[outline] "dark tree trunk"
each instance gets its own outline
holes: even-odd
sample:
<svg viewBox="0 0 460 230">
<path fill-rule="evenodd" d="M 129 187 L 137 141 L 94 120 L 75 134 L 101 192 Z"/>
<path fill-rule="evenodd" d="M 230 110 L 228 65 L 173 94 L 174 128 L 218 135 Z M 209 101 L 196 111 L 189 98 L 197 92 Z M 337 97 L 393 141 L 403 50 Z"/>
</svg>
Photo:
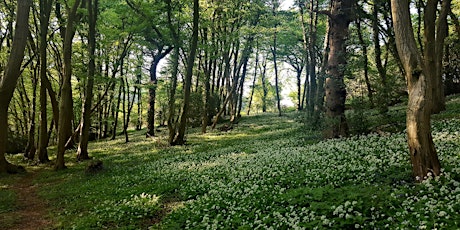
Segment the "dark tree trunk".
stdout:
<svg viewBox="0 0 460 230">
<path fill-rule="evenodd" d="M 91 120 L 91 111 L 93 96 L 94 77 L 96 68 L 95 61 L 96 39 L 96 28 L 98 5 L 98 0 L 88 0 L 87 4 L 88 12 L 89 29 L 88 38 L 88 48 L 89 58 L 85 96 L 82 109 L 80 134 L 79 143 L 77 151 L 77 160 L 85 160 L 90 159 L 88 152 L 88 145 L 90 132 Z"/>
<path fill-rule="evenodd" d="M 49 162 L 47 150 L 48 145 L 49 141 L 47 121 L 47 84 L 49 84 L 47 73 L 47 47 L 48 41 L 47 37 L 48 31 L 49 20 L 53 2 L 52 0 L 40 0 L 40 41 L 39 45 L 40 61 L 40 120 L 39 134 L 38 153 L 39 162 L 44 163 Z"/>
<path fill-rule="evenodd" d="M 373 27 L 373 38 L 375 54 L 375 61 L 376 65 L 382 84 L 383 88 L 382 95 L 378 102 L 380 109 L 381 112 L 386 112 L 388 111 L 388 107 L 389 91 L 387 80 L 386 71 L 382 63 L 381 54 L 381 49 L 379 35 L 380 30 L 379 29 L 379 17 L 378 19 L 379 11 L 379 4 L 377 4 L 381 1 L 377 1 L 374 5 L 373 12 L 372 29 Z"/>
<path fill-rule="evenodd" d="M 315 107 L 315 94 L 317 86 L 316 69 L 316 49 L 315 51 L 317 36 L 317 30 L 318 18 L 316 13 L 318 6 L 318 1 L 312 1 L 310 8 L 310 38 L 308 47 L 309 59 L 308 69 L 310 81 L 309 80 L 308 104 L 309 108 L 308 109 L 311 115 L 313 115 Z"/>
<path fill-rule="evenodd" d="M 185 137 L 186 125 L 188 109 L 190 101 L 190 93 L 191 83 L 193 72 L 193 68 L 198 44 L 199 8 L 199 0 L 194 0 L 193 11 L 193 24 L 192 37 L 190 47 L 190 51 L 189 56 L 187 62 L 187 66 L 185 79 L 184 92 L 184 101 L 182 109 L 178 131 L 173 143 L 175 145 L 181 145 L 185 144 Z"/>
<path fill-rule="evenodd" d="M 274 65 L 275 77 L 275 85 L 276 97 L 278 113 L 278 117 L 282 115 L 281 106 L 281 101 L 279 89 L 279 79 L 278 75 L 277 56 L 277 35 L 276 31 L 275 31 L 273 43 L 273 46 L 271 50 L 272 52 Z"/>
<path fill-rule="evenodd" d="M 369 67 L 368 52 L 368 48 L 363 36 L 362 31 L 360 18 L 356 21 L 357 25 L 357 28 L 358 36 L 362 49 L 364 62 L 363 66 L 364 70 L 364 75 L 366 86 L 368 93 L 369 102 L 373 108 L 373 104 L 374 106 L 373 92 L 370 81 L 369 76 Z"/>
<path fill-rule="evenodd" d="M 348 26 L 352 20 L 353 10 L 352 10 L 355 5 L 354 0 L 335 0 L 331 2 L 331 9 L 329 17 L 329 25 L 330 29 L 329 46 L 330 50 L 327 64 L 325 85 L 326 101 L 326 114 L 329 124 L 327 130 L 325 130 L 325 136 L 329 138 L 337 138 L 343 136 L 347 136 L 348 132 L 348 128 L 345 116 L 346 87 L 344 83 L 344 73 L 347 62 L 346 59 L 346 45 L 345 43 L 348 36 Z"/>
<path fill-rule="evenodd" d="M 20 70 L 24 55 L 25 48 L 29 32 L 28 27 L 29 14 L 32 1 L 28 0 L 18 0 L 17 2 L 16 21 L 13 41 L 9 58 L 2 78 L 0 78 L 0 173 L 14 173 L 18 172 L 19 168 L 13 165 L 6 160 L 5 155 L 8 136 L 8 110 L 9 104 L 13 96 L 13 93 L 20 75 Z"/>
<path fill-rule="evenodd" d="M 37 150 L 35 141 L 36 125 L 35 116 L 36 118 L 36 108 L 37 86 L 38 82 L 37 71 L 37 67 L 35 67 L 34 70 L 34 75 L 32 78 L 32 85 L 33 89 L 32 98 L 32 109 L 30 117 L 30 124 L 28 136 L 28 142 L 26 148 L 24 152 L 24 158 L 30 160 L 34 160 L 35 156 Z"/>
<path fill-rule="evenodd" d="M 159 47 L 158 50 L 158 54 L 153 54 L 153 59 L 149 70 L 150 74 L 149 97 L 149 106 L 147 120 L 147 130 L 146 137 L 153 137 L 155 134 L 155 106 L 156 94 L 157 80 L 158 82 L 157 75 L 157 68 L 159 63 L 165 56 L 171 52 L 173 48 L 171 47 L 170 47 L 163 51 L 163 47 Z"/>
</svg>

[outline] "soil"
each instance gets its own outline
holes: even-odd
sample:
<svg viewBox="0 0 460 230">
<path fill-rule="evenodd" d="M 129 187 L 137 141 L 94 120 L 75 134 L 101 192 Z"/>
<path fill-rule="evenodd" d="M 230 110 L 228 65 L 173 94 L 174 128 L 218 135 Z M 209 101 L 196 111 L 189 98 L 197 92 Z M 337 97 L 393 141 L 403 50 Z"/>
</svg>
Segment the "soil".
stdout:
<svg viewBox="0 0 460 230">
<path fill-rule="evenodd" d="M 4 218 L 13 219 L 12 225 L 6 228 L 10 230 L 40 230 L 52 228 L 48 210 L 49 210 L 48 204 L 37 195 L 37 185 L 34 184 L 34 179 L 38 176 L 38 172 L 29 171 L 25 174 L 11 186 L 11 188 L 17 196 L 16 207 L 14 211 L 5 214 Z M 4 226 L 0 226 L 1 230 Z"/>
</svg>

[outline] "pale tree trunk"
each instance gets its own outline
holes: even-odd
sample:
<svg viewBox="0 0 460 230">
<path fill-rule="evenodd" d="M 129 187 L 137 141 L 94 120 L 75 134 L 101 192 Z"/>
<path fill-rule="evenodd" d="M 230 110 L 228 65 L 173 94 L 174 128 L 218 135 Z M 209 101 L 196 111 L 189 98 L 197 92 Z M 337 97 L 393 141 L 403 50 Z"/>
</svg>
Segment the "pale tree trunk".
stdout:
<svg viewBox="0 0 460 230">
<path fill-rule="evenodd" d="M 29 32 L 28 24 L 30 8 L 32 1 L 30 0 L 17 0 L 16 22 L 13 41 L 9 58 L 3 75 L 0 79 L 0 173 L 13 173 L 17 172 L 19 168 L 11 164 L 5 159 L 5 155 L 7 144 L 8 122 L 8 107 L 13 95 L 13 93 L 20 75 L 20 70 L 24 55 L 25 48 Z"/>
<path fill-rule="evenodd" d="M 193 24 L 192 37 L 190 47 L 190 51 L 187 62 L 187 66 L 185 79 L 184 90 L 184 99 L 181 116 L 180 117 L 180 121 L 179 125 L 178 132 L 172 145 L 181 145 L 185 144 L 185 139 L 186 123 L 188 115 L 188 110 L 190 102 L 190 98 L 191 82 L 193 73 L 193 69 L 197 48 L 198 44 L 199 16 L 199 0 L 194 0 L 193 11 Z"/>
<path fill-rule="evenodd" d="M 98 0 L 88 0 L 87 4 L 88 12 L 89 29 L 88 38 L 88 44 L 89 58 L 85 96 L 82 109 L 80 134 L 79 143 L 77 151 L 77 160 L 85 160 L 90 159 L 88 152 L 89 133 L 90 129 L 91 121 L 91 111 L 93 96 L 94 77 L 96 68 L 95 63 L 96 37 L 96 26 L 97 18 Z"/>
<path fill-rule="evenodd" d="M 74 28 L 76 21 L 77 15 L 77 10 L 80 4 L 80 0 L 76 0 L 73 6 L 68 15 L 67 22 L 66 31 L 64 41 L 63 55 L 64 65 L 64 74 L 63 81 L 61 89 L 61 96 L 59 106 L 59 115 L 58 140 L 57 155 L 55 167 L 56 170 L 60 170 L 66 168 L 64 160 L 64 155 L 66 148 L 66 144 L 69 137 L 68 133 L 72 131 L 72 125 L 71 123 L 73 115 L 73 108 L 72 93 L 71 84 L 72 68 L 71 64 L 72 46 L 72 42 L 74 34 Z"/>
<path fill-rule="evenodd" d="M 346 45 L 345 43 L 348 36 L 348 26 L 352 20 L 353 10 L 352 10 L 355 5 L 355 0 L 335 0 L 331 2 L 331 10 L 329 14 L 329 24 L 330 28 L 329 45 L 330 50 L 327 64 L 325 85 L 326 101 L 326 114 L 328 121 L 328 127 L 324 134 L 329 138 L 336 138 L 348 135 L 348 127 L 345 116 L 346 87 L 344 83 L 344 76 L 345 68 L 347 63 L 346 58 Z"/>
<path fill-rule="evenodd" d="M 413 168 L 413 175 L 417 181 L 423 181 L 429 173 L 435 176 L 440 174 L 440 164 L 432 138 L 430 123 L 432 109 L 433 81 L 436 76 L 436 70 L 430 70 L 436 67 L 434 59 L 438 52 L 443 52 L 436 50 L 438 43 L 443 43 L 444 39 L 440 36 L 436 39 L 436 28 L 435 24 L 438 1 L 434 0 L 428 0 L 425 12 L 425 60 L 423 60 L 421 55 L 418 50 L 412 28 L 409 10 L 409 0 L 392 0 L 391 3 L 396 43 L 399 55 L 405 69 L 408 86 L 409 95 L 409 99 L 407 107 L 407 116 L 406 120 L 408 141 L 410 155 Z M 442 13 L 446 7 L 450 7 L 450 1 L 446 0 L 447 4 L 443 4 Z"/>
</svg>

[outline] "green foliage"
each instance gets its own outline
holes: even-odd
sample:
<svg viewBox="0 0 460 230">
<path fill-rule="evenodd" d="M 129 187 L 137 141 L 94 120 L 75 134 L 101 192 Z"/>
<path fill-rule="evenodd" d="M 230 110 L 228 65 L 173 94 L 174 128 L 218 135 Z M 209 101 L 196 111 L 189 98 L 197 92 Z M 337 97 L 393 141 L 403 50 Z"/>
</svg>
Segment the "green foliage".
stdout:
<svg viewBox="0 0 460 230">
<path fill-rule="evenodd" d="M 459 228 L 460 219 L 457 214 L 460 192 L 458 188 L 460 184 L 460 135 L 460 119 L 436 120 L 433 124 L 433 136 L 444 168 L 441 177 L 431 178 L 421 184 L 415 184 L 411 178 L 411 169 L 404 132 L 356 136 L 351 138 L 320 141 L 314 138 L 321 134 L 306 130 L 295 121 L 298 112 L 279 117 L 274 114 L 245 117 L 234 130 L 226 133 L 215 131 L 202 135 L 196 130 L 191 130 L 187 146 L 164 147 L 158 148 L 140 132 L 135 132 L 129 144 L 119 140 L 90 143 L 91 154 L 104 161 L 104 170 L 96 174 L 84 174 L 84 164 L 71 165 L 65 172 L 43 172 L 37 184 L 42 185 L 40 194 L 50 202 L 59 228 L 87 229 L 92 228 L 117 228 L 126 229 L 154 227 L 164 229 L 220 229 L 224 228 L 241 229 L 269 228 L 282 229 L 306 228 L 335 229 L 357 228 L 372 229 L 395 228 L 407 229 L 420 228 Z M 388 113 L 403 114 L 402 108 L 392 108 Z M 160 136 L 155 142 L 162 141 Z"/>
</svg>

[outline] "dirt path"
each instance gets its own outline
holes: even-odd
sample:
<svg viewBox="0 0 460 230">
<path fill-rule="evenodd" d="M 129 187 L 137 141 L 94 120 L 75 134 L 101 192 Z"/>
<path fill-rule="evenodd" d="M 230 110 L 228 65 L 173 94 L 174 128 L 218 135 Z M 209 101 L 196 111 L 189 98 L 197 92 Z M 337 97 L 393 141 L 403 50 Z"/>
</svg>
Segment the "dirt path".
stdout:
<svg viewBox="0 0 460 230">
<path fill-rule="evenodd" d="M 11 188 L 16 194 L 17 198 L 17 210 L 6 214 L 7 215 L 11 215 L 15 220 L 13 226 L 7 229 L 16 230 L 41 230 L 49 228 L 52 226 L 48 216 L 48 207 L 47 203 L 40 198 L 37 193 L 37 186 L 33 184 L 34 179 L 38 176 L 38 172 L 30 171 L 18 180 Z"/>
</svg>

